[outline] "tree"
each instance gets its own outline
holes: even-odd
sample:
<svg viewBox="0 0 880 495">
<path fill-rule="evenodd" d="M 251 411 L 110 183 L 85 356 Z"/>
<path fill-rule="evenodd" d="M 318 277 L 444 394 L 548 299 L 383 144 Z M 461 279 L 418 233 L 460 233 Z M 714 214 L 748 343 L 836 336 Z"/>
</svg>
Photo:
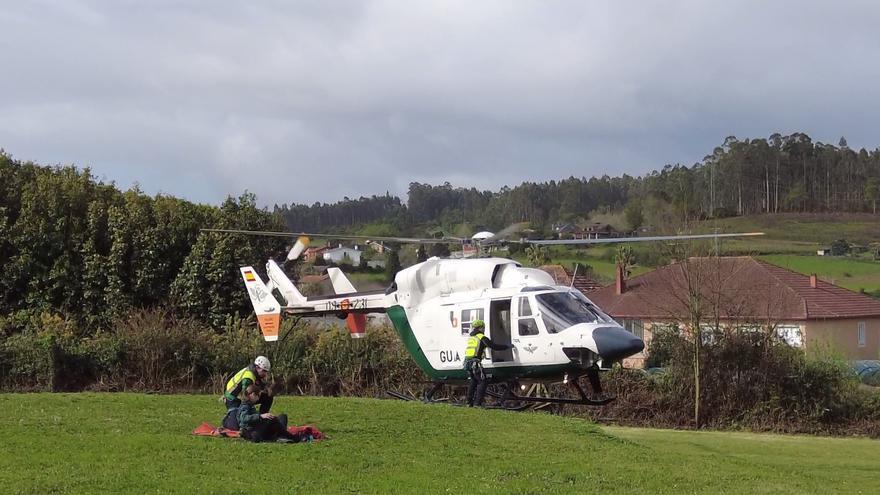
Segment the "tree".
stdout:
<svg viewBox="0 0 880 495">
<path fill-rule="evenodd" d="M 630 277 L 631 273 L 631 269 L 635 262 L 634 252 L 631 246 L 622 244 L 617 247 L 615 254 L 615 260 L 616 264 L 622 267 L 625 277 Z"/>
<path fill-rule="evenodd" d="M 629 202 L 624 210 L 624 214 L 628 225 L 631 230 L 634 231 L 638 230 L 644 222 L 644 217 L 641 199 L 635 198 Z"/>
<path fill-rule="evenodd" d="M 878 199 L 880 199 L 880 178 L 876 177 L 872 177 L 868 179 L 865 188 L 865 196 L 866 200 L 871 202 L 872 206 L 872 210 L 873 214 L 876 214 L 876 207 Z"/>
<path fill-rule="evenodd" d="M 444 258 L 449 256 L 450 252 L 448 244 L 442 243 L 435 243 L 430 246 L 429 252 L 430 256 L 434 256 Z"/>
<path fill-rule="evenodd" d="M 389 247 L 386 252 L 386 264 L 385 268 L 386 278 L 388 282 L 394 281 L 394 278 L 401 269 L 401 265 L 398 252 L 399 245 L 394 245 L 393 247 Z"/>
<path fill-rule="evenodd" d="M 799 182 L 791 188 L 786 196 L 786 205 L 791 209 L 797 208 L 797 205 L 803 204 L 807 197 L 805 186 L 803 183 Z"/>
<path fill-rule="evenodd" d="M 664 292 L 667 298 L 660 309 L 668 313 L 669 319 L 676 322 L 678 326 L 686 331 L 685 338 L 690 340 L 694 386 L 693 394 L 695 427 L 699 429 L 703 425 L 701 408 L 702 398 L 701 378 L 702 370 L 703 327 L 705 323 L 713 323 L 717 329 L 721 312 L 721 298 L 724 293 L 722 289 L 725 277 L 718 258 L 707 256 L 708 248 L 706 244 L 683 243 L 668 247 L 670 258 L 681 260 L 667 270 L 670 275 L 666 279 L 669 285 Z"/>
<path fill-rule="evenodd" d="M 843 256 L 849 253 L 850 249 L 849 243 L 844 239 L 837 239 L 831 243 L 831 254 L 834 256 Z"/>
<path fill-rule="evenodd" d="M 546 247 L 537 245 L 531 245 L 525 250 L 530 264 L 533 266 L 542 266 L 550 263 L 550 257 Z"/>
<path fill-rule="evenodd" d="M 424 245 L 419 245 L 417 249 L 416 254 L 417 262 L 422 262 L 427 260 L 428 256 L 425 248 Z"/>
</svg>

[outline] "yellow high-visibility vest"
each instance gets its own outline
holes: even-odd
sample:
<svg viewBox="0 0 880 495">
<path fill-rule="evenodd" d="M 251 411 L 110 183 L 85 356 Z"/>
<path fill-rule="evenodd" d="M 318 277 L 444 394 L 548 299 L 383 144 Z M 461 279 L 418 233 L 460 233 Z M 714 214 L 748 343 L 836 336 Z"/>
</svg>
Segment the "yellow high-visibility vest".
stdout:
<svg viewBox="0 0 880 495">
<path fill-rule="evenodd" d="M 469 337 L 467 343 L 465 354 L 465 358 L 468 359 L 477 357 L 476 355 L 479 348 L 480 342 L 485 335 L 481 332 Z"/>
<path fill-rule="evenodd" d="M 241 382 L 245 379 L 249 379 L 253 383 L 257 383 L 257 377 L 253 370 L 246 366 L 245 368 L 236 373 L 226 384 L 226 392 L 225 394 L 228 399 L 232 400 L 236 399 L 241 391 Z"/>
</svg>

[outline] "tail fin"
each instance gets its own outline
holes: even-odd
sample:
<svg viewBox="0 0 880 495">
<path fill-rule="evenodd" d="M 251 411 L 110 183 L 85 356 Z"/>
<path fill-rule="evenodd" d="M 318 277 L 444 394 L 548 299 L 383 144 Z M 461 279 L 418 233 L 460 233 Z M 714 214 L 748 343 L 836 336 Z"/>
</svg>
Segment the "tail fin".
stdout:
<svg viewBox="0 0 880 495">
<path fill-rule="evenodd" d="M 280 315 L 281 309 L 279 304 L 270 291 L 251 266 L 240 267 L 241 273 L 253 306 L 263 335 L 266 341 L 277 341 L 280 324 Z"/>
<path fill-rule="evenodd" d="M 270 259 L 267 264 L 267 273 L 271 281 L 280 292 L 288 305 L 300 304 L 304 304 L 307 300 L 297 289 L 292 282 L 274 260 Z"/>
<path fill-rule="evenodd" d="M 327 269 L 328 274 L 335 293 L 338 294 L 347 294 L 356 292 L 355 288 L 351 282 L 338 267 L 332 267 Z M 352 338 L 361 338 L 365 336 L 366 322 L 366 315 L 359 313 L 349 313 L 346 318 L 346 323 Z"/>
<path fill-rule="evenodd" d="M 356 289 L 350 281 L 339 268 L 332 267 L 327 269 L 328 274 L 335 293 L 338 294 L 347 294 L 356 292 Z"/>
<path fill-rule="evenodd" d="M 346 319 L 347 326 L 349 330 L 351 338 L 361 338 L 365 336 L 366 322 L 366 315 L 359 313 L 349 313 Z"/>
</svg>

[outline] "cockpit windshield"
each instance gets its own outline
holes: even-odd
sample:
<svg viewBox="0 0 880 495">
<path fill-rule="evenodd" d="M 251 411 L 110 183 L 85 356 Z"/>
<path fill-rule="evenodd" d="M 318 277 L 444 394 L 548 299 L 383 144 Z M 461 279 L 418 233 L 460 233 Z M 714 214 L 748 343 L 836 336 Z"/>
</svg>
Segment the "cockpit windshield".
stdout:
<svg viewBox="0 0 880 495">
<path fill-rule="evenodd" d="M 583 297 L 573 292 L 554 292 L 542 294 L 535 296 L 537 302 L 541 308 L 542 318 L 549 333 L 556 333 L 576 324 L 581 323 L 597 323 L 610 321 L 610 319 Z"/>
</svg>

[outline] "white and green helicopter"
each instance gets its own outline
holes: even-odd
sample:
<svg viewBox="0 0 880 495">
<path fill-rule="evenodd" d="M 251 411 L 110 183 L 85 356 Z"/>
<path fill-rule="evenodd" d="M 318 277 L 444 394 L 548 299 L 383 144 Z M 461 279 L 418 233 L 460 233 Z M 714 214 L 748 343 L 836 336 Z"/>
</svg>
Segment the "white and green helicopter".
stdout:
<svg viewBox="0 0 880 495">
<path fill-rule="evenodd" d="M 386 313 L 405 347 L 416 363 L 435 384 L 424 398 L 429 401 L 443 385 L 466 382 L 468 373 L 463 369 L 464 351 L 473 320 L 485 321 L 487 335 L 496 343 L 512 345 L 509 351 L 490 351 L 483 366 L 491 382 L 506 384 L 503 394 L 495 394 L 502 403 L 532 402 L 589 405 L 604 405 L 614 399 L 603 395 L 598 371 L 610 368 L 611 364 L 643 350 L 645 342 L 623 328 L 578 290 L 557 284 L 549 274 L 539 269 L 524 267 L 514 260 L 497 257 L 466 259 L 442 259 L 434 257 L 399 271 L 387 290 L 359 292 L 339 268 L 328 268 L 328 274 L 335 294 L 315 297 L 304 296 L 275 261 L 270 259 L 265 267 L 268 280 L 264 282 L 253 266 L 240 267 L 241 273 L 266 341 L 278 340 L 281 316 L 316 317 L 332 315 L 345 318 L 351 335 L 356 338 L 364 335 L 367 313 Z M 461 241 L 456 238 L 435 239 L 346 236 L 319 234 L 264 232 L 219 229 L 204 229 L 210 232 L 279 236 L 298 239 L 286 257 L 290 260 L 298 258 L 309 242 L 309 237 L 327 237 L 402 243 L 445 243 Z M 515 241 L 535 245 L 670 241 L 763 235 L 758 233 L 563 240 L 525 240 Z M 577 394 L 577 398 L 538 397 L 517 395 L 531 384 L 568 383 Z M 594 395 L 589 397 L 579 383 L 582 376 L 588 377 Z M 490 238 L 482 241 L 483 247 L 497 240 Z M 273 294 L 277 290 L 284 305 Z"/>
</svg>

